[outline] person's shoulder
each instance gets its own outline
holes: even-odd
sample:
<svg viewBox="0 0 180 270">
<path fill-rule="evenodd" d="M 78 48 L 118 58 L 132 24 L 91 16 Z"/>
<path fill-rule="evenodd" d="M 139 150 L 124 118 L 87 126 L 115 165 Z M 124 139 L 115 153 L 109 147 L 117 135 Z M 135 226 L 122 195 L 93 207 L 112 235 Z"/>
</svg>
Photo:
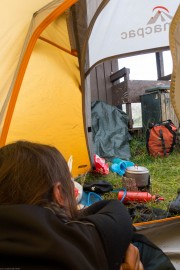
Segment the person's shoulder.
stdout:
<svg viewBox="0 0 180 270">
<path fill-rule="evenodd" d="M 41 206 L 33 205 L 21 204 L 18 204 L 14 205 L 1 205 L 0 208 L 0 215 L 1 219 L 6 220 L 12 220 L 13 224 L 17 223 L 28 224 L 26 223 L 31 222 L 32 226 L 34 224 L 47 224 L 48 222 L 48 220 L 54 220 L 52 219 L 58 220 L 57 218 L 51 209 L 48 209 Z"/>
<path fill-rule="evenodd" d="M 40 213 L 44 211 L 43 208 L 43 207 L 35 205 L 21 204 L 14 204 L 12 205 L 0 205 L 0 213 L 1 215 L 6 213 L 8 215 L 13 215 L 13 213 L 17 214 L 28 215 L 31 213 L 36 213 L 36 212 Z"/>
</svg>

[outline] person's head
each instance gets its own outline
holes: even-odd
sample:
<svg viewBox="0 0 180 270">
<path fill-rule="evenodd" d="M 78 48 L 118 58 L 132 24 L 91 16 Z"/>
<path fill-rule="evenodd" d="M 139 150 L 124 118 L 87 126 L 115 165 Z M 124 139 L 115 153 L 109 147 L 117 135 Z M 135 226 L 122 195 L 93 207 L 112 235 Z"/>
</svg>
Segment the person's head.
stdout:
<svg viewBox="0 0 180 270">
<path fill-rule="evenodd" d="M 5 204 L 18 204 L 45 205 L 49 202 L 52 201 L 62 206 L 69 217 L 75 216 L 76 212 L 76 202 L 74 194 L 74 186 L 71 180 L 71 175 L 66 161 L 59 151 L 55 148 L 48 145 L 41 144 L 25 141 L 18 141 L 0 148 L 0 205 Z"/>
</svg>

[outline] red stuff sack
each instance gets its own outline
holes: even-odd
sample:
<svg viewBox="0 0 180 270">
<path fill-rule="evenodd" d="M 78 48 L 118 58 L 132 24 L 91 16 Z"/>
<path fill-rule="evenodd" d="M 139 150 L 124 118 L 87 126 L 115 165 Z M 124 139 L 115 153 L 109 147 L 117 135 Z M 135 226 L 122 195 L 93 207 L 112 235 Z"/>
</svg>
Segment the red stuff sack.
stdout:
<svg viewBox="0 0 180 270">
<path fill-rule="evenodd" d="M 175 143 L 176 143 L 176 135 L 177 129 L 175 125 L 173 124 L 171 120 L 167 120 L 160 123 L 155 123 L 157 124 L 152 123 L 149 125 L 149 129 L 147 129 L 146 134 L 146 144 L 147 150 L 149 154 L 155 157 L 161 156 L 162 157 L 166 156 L 173 151 Z"/>
<path fill-rule="evenodd" d="M 94 154 L 94 158 L 95 172 L 106 175 L 107 174 L 109 174 L 109 167 L 107 163 L 105 163 L 105 159 L 98 156 L 99 155 Z"/>
</svg>

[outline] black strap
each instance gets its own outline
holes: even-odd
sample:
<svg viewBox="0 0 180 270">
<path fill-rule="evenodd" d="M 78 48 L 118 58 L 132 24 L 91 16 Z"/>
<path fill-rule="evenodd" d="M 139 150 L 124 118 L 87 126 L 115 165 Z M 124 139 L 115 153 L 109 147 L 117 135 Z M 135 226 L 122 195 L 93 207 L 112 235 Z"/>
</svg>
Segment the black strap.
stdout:
<svg viewBox="0 0 180 270">
<path fill-rule="evenodd" d="M 173 137 L 173 141 L 169 152 L 172 152 L 175 144 L 176 144 L 176 131 L 173 130 L 171 126 L 172 125 L 167 124 L 165 125 L 166 127 L 172 135 Z"/>
<path fill-rule="evenodd" d="M 162 146 L 164 154 L 165 157 L 167 153 L 166 152 L 165 143 L 163 135 L 163 131 L 161 130 L 159 130 L 160 137 L 162 142 Z"/>
</svg>

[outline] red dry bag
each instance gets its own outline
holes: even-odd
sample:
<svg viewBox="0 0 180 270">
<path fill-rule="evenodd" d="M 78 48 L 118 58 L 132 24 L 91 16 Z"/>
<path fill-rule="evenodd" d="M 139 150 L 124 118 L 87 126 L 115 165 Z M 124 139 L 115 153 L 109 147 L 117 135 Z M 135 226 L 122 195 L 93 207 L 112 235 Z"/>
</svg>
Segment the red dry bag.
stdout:
<svg viewBox="0 0 180 270">
<path fill-rule="evenodd" d="M 155 123 L 157 124 L 152 123 L 149 125 L 149 129 L 146 132 L 146 144 L 147 150 L 149 154 L 155 157 L 162 156 L 160 157 L 166 156 L 173 151 L 175 143 L 176 143 L 176 135 L 177 129 L 175 125 L 173 124 L 171 120 L 167 120 L 160 123 Z"/>
</svg>

